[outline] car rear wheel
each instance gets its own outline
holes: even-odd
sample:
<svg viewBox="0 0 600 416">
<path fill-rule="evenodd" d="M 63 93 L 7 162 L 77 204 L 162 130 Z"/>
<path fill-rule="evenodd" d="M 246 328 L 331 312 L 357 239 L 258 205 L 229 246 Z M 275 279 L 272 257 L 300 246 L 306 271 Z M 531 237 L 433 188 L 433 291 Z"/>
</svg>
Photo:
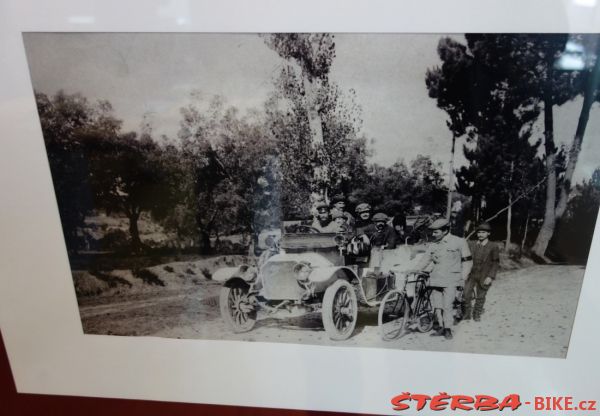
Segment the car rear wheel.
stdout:
<svg viewBox="0 0 600 416">
<path fill-rule="evenodd" d="M 255 306 L 248 298 L 249 286 L 241 284 L 235 284 L 230 287 L 222 287 L 220 294 L 220 309 L 222 317 L 226 323 L 234 332 L 239 333 L 250 331 L 254 326 L 256 322 L 256 318 L 257 314 Z"/>
<path fill-rule="evenodd" d="M 322 319 L 325 330 L 330 339 L 335 340 L 344 340 L 349 338 L 352 334 L 356 325 L 358 310 L 357 296 L 351 284 L 344 280 L 338 280 L 327 288 L 323 298 Z"/>
</svg>

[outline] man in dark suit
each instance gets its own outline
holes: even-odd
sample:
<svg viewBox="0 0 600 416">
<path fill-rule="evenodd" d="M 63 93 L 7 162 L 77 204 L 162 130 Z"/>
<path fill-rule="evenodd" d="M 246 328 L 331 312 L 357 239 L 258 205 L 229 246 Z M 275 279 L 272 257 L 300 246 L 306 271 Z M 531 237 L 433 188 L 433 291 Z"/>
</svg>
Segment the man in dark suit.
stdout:
<svg viewBox="0 0 600 416">
<path fill-rule="evenodd" d="M 484 305 L 487 292 L 496 276 L 499 266 L 499 249 L 497 245 L 489 241 L 489 237 L 491 233 L 491 226 L 487 223 L 482 223 L 477 228 L 477 241 L 469 241 L 470 250 L 473 258 L 473 266 L 469 275 L 465 283 L 464 294 L 465 313 L 462 320 L 468 320 L 472 318 L 476 321 L 480 321 Z M 474 288 L 476 292 L 474 308 L 471 306 L 474 293 Z"/>
</svg>

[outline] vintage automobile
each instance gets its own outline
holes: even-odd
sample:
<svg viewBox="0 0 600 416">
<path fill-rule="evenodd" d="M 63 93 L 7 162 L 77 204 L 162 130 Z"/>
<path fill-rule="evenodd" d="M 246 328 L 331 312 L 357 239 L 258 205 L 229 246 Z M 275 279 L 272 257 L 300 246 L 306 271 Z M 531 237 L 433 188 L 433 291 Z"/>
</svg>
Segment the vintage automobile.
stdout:
<svg viewBox="0 0 600 416">
<path fill-rule="evenodd" d="M 320 233 L 309 226 L 300 225 L 283 234 L 279 241 L 271 239 L 269 250 L 263 252 L 256 266 L 229 267 L 216 270 L 212 279 L 223 283 L 220 296 L 220 309 L 223 319 L 234 332 L 245 332 L 251 330 L 260 317 L 291 318 L 314 312 L 320 312 L 325 331 L 331 340 L 345 340 L 351 336 L 357 323 L 359 304 L 370 307 L 377 307 L 383 297 L 394 285 L 394 274 L 391 269 L 410 268 L 416 259 L 410 246 L 401 246 L 395 250 L 371 249 L 367 237 L 344 234 Z"/>
</svg>

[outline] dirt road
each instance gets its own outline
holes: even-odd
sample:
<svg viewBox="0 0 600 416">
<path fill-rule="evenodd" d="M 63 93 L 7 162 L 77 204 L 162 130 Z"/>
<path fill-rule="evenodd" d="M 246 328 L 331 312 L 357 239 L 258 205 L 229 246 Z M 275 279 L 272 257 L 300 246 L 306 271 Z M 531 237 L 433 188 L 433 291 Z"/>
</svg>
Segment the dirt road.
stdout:
<svg viewBox="0 0 600 416">
<path fill-rule="evenodd" d="M 467 352 L 493 354 L 562 357 L 566 356 L 584 271 L 582 266 L 534 266 L 524 269 L 501 273 L 488 293 L 484 316 L 480 322 L 461 322 L 455 329 L 455 337 L 451 341 L 419 333 L 410 333 L 398 340 L 387 342 L 381 340 L 377 326 L 377 310 L 360 310 L 358 325 L 353 336 L 346 341 L 336 342 L 329 340 L 324 331 L 318 314 L 287 320 L 266 319 L 259 321 L 252 331 L 242 334 L 234 334 L 226 328 L 219 315 L 218 300 L 219 284 L 207 280 L 200 285 L 183 291 L 165 289 L 161 292 L 129 294 L 80 300 L 80 312 L 85 332 L 90 334 L 143 335 L 191 339 L 217 339 L 388 348 L 417 350 Z"/>
</svg>

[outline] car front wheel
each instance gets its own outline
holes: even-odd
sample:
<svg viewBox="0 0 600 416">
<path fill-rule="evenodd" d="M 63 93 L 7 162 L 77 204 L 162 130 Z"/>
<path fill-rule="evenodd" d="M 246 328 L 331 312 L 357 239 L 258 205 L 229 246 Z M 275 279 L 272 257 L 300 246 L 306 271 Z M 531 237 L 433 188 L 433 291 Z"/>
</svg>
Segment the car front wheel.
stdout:
<svg viewBox="0 0 600 416">
<path fill-rule="evenodd" d="M 255 326 L 257 313 L 255 306 L 248 296 L 249 289 L 247 285 L 239 284 L 235 284 L 231 287 L 222 287 L 220 294 L 220 309 L 222 317 L 226 323 L 234 332 L 239 333 L 250 331 Z"/>
<path fill-rule="evenodd" d="M 344 280 L 338 280 L 327 288 L 324 294 L 322 312 L 322 319 L 325 330 L 330 339 L 338 341 L 348 339 L 352 334 L 356 325 L 358 310 L 357 296 L 351 284 Z"/>
</svg>

